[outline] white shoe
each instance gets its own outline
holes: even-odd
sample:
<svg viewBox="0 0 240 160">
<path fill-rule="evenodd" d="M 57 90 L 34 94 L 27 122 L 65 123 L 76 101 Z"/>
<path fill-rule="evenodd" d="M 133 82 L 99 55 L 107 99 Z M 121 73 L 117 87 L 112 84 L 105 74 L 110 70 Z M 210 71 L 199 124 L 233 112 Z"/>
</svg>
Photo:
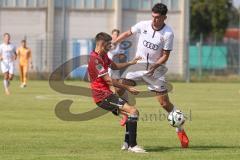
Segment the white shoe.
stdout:
<svg viewBox="0 0 240 160">
<path fill-rule="evenodd" d="M 27 87 L 27 85 L 25 84 L 21 84 L 20 87 L 23 88 Z"/>
<path fill-rule="evenodd" d="M 128 146 L 129 148 L 128 143 L 124 142 L 121 148 L 121 150 L 128 150 Z"/>
<path fill-rule="evenodd" d="M 147 153 L 146 150 L 145 150 L 139 146 L 137 145 L 133 147 L 129 147 L 128 150 L 129 152 L 140 153 Z"/>
</svg>

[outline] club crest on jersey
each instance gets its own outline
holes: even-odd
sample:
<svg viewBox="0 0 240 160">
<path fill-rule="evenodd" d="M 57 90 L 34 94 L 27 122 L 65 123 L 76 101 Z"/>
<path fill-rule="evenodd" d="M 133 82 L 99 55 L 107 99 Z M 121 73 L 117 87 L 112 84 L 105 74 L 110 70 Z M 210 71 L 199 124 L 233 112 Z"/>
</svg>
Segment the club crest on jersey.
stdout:
<svg viewBox="0 0 240 160">
<path fill-rule="evenodd" d="M 144 39 L 143 44 L 144 46 L 150 49 L 154 50 L 158 50 L 159 46 L 156 44 L 154 44 L 145 40 Z"/>
<path fill-rule="evenodd" d="M 96 65 L 96 69 L 100 72 L 104 71 L 104 67 L 100 64 L 97 64 L 99 65 Z"/>
</svg>

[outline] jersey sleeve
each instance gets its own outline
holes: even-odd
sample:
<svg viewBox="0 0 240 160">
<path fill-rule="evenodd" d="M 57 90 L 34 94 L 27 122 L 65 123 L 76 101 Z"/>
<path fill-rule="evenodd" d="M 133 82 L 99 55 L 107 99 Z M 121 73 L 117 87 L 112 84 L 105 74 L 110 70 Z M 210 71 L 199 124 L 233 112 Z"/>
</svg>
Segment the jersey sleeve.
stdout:
<svg viewBox="0 0 240 160">
<path fill-rule="evenodd" d="M 108 70 L 104 68 L 104 66 L 102 60 L 97 58 L 94 58 L 94 64 L 93 64 L 95 68 L 95 70 L 97 74 L 97 76 L 98 78 L 104 76 L 104 75 L 108 74 Z"/>
<path fill-rule="evenodd" d="M 173 45 L 174 35 L 171 31 L 171 33 L 166 34 L 164 39 L 163 50 L 172 51 L 173 49 Z"/>
<path fill-rule="evenodd" d="M 141 33 L 142 23 L 143 22 L 140 22 L 138 23 L 133 26 L 132 26 L 130 30 L 131 30 L 132 34 Z"/>
</svg>

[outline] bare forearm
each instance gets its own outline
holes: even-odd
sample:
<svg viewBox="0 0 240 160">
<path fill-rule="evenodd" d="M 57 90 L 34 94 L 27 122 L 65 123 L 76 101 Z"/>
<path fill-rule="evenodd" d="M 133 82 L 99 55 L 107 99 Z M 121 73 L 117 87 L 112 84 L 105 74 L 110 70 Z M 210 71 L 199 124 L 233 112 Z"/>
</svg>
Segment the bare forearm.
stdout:
<svg viewBox="0 0 240 160">
<path fill-rule="evenodd" d="M 108 74 L 107 74 L 103 76 L 103 78 L 105 81 L 109 86 L 113 86 L 119 88 L 128 89 L 128 86 L 121 83 L 117 80 L 116 79 L 112 79 L 111 76 L 110 78 Z"/>
<path fill-rule="evenodd" d="M 128 86 L 123 84 L 118 81 L 119 80 L 112 79 L 112 83 L 114 87 L 121 88 L 127 90 L 128 90 Z"/>
<path fill-rule="evenodd" d="M 164 56 L 160 58 L 155 64 L 160 66 L 161 65 L 165 63 L 166 61 L 167 63 L 168 58 Z"/>
<path fill-rule="evenodd" d="M 125 32 L 124 32 L 118 36 L 118 38 L 112 43 L 116 44 L 129 37 L 132 35 L 131 31 L 130 30 Z"/>
<path fill-rule="evenodd" d="M 131 63 L 127 62 L 123 63 L 116 63 L 112 65 L 111 69 L 115 70 L 119 70 L 127 67 L 131 65 Z"/>
<path fill-rule="evenodd" d="M 116 70 L 118 70 L 128 67 L 128 66 L 136 64 L 138 61 L 142 59 L 143 58 L 139 56 L 137 57 L 136 57 L 130 61 L 123 63 L 114 63 L 114 61 L 111 65 L 111 69 Z"/>
</svg>

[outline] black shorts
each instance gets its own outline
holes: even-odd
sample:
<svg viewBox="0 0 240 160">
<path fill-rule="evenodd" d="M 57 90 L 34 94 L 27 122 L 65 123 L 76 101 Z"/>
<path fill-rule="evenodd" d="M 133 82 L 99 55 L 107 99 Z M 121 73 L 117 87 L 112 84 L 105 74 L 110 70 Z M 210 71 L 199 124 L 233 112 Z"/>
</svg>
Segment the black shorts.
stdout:
<svg viewBox="0 0 240 160">
<path fill-rule="evenodd" d="M 111 94 L 111 95 L 104 99 L 103 101 L 96 103 L 98 106 L 106 110 L 110 111 L 115 115 L 119 115 L 120 111 L 120 108 L 124 107 L 123 106 L 126 102 L 126 101 L 122 99 L 115 94 Z"/>
</svg>

